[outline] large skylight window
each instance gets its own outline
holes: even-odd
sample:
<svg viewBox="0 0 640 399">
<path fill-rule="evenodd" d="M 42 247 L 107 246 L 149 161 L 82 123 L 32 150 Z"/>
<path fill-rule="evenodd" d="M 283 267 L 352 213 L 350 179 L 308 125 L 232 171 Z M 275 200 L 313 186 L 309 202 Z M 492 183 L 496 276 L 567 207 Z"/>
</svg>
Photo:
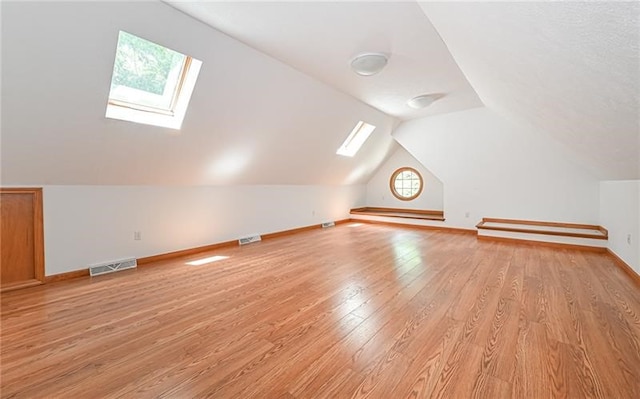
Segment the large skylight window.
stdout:
<svg viewBox="0 0 640 399">
<path fill-rule="evenodd" d="M 120 30 L 117 46 L 106 117 L 116 119 L 176 129 L 180 129 L 199 73 L 202 62 L 193 58 Z"/>
<path fill-rule="evenodd" d="M 351 157 L 355 155 L 374 130 L 376 127 L 370 124 L 360 121 L 352 131 L 344 142 L 336 152 L 339 155 L 347 156 Z"/>
</svg>

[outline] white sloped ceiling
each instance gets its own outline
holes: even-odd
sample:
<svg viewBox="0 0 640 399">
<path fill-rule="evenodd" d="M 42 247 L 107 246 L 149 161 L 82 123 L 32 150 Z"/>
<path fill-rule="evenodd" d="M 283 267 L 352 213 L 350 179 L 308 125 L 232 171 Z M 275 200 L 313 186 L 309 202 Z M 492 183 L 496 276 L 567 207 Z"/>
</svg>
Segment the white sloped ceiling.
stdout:
<svg viewBox="0 0 640 399">
<path fill-rule="evenodd" d="M 160 2 L 62 2 L 24 3 L 2 2 L 2 184 L 169 184 L 188 185 L 247 184 L 361 184 L 396 147 L 390 133 L 395 119 L 217 31 Z M 105 113 L 119 29 L 127 31 L 199 59 L 203 64 L 181 131 L 177 131 L 107 119 Z M 334 153 L 359 120 L 376 125 L 377 129 L 354 158 L 344 158 Z"/>
<path fill-rule="evenodd" d="M 590 169 L 602 179 L 640 179 L 640 128 L 639 124 L 640 86 L 640 2 L 507 2 L 437 3 L 425 2 L 420 5 L 443 39 L 457 63 L 485 105 L 506 117 L 523 122 L 549 133 L 553 140 L 574 151 Z"/>
<path fill-rule="evenodd" d="M 600 179 L 640 179 L 640 56 L 639 3 L 601 2 L 408 3 L 404 2 L 303 3 L 171 2 L 171 6 L 160 2 L 2 2 L 2 65 L 1 178 L 3 184 L 363 184 L 397 146 L 389 133 L 399 121 L 485 106 L 507 118 L 534 127 L 553 146 L 567 147 Z M 104 118 L 118 31 L 124 30 L 192 56 L 204 62 L 182 129 L 178 132 Z M 359 77 L 349 71 L 348 60 L 361 51 L 381 51 L 391 54 L 388 67 L 375 77 Z M 379 127 L 354 159 L 337 156 L 335 151 L 359 119 Z M 439 92 L 447 95 L 421 111 L 406 107 L 408 97 L 425 92 Z"/>
<path fill-rule="evenodd" d="M 273 2 L 196 1 L 166 0 L 171 5 L 229 35 L 392 116 L 404 120 L 483 106 L 478 97 L 456 64 L 438 34 L 416 2 L 406 1 L 295 1 Z M 382 52 L 389 56 L 388 64 L 378 75 L 366 77 L 355 75 L 349 67 L 349 61 L 362 52 Z M 407 105 L 407 100 L 422 94 L 437 94 L 440 98 L 427 108 L 415 110 Z"/>
</svg>

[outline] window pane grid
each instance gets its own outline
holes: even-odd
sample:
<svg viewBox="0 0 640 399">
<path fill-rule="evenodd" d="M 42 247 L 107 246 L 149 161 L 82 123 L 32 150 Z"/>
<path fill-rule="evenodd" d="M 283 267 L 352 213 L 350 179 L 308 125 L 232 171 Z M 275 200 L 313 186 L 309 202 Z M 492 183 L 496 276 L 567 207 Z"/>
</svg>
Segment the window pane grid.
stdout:
<svg viewBox="0 0 640 399">
<path fill-rule="evenodd" d="M 422 179 L 419 173 L 415 170 L 411 168 L 406 167 L 398 170 L 393 174 L 390 183 L 393 194 L 398 198 L 402 200 L 411 200 L 416 198 L 421 193 L 422 187 Z"/>
</svg>

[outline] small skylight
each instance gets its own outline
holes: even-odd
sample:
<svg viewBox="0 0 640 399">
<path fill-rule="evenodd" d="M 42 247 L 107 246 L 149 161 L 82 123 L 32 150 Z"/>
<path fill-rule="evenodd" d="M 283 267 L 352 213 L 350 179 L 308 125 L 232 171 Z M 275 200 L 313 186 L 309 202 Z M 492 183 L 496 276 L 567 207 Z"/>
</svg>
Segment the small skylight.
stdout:
<svg viewBox="0 0 640 399">
<path fill-rule="evenodd" d="M 336 154 L 351 157 L 355 155 L 376 127 L 370 124 L 360 121 L 352 131 L 344 142 L 337 151 Z"/>
<path fill-rule="evenodd" d="M 202 62 L 193 58 L 120 30 L 117 46 L 106 117 L 109 118 L 176 129 L 180 129 L 201 67 Z"/>
</svg>

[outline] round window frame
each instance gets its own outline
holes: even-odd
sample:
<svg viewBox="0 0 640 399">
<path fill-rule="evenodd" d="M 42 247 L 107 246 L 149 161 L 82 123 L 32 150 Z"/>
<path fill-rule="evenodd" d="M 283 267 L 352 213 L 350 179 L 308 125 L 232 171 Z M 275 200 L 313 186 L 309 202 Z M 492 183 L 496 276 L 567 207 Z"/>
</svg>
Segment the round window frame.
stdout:
<svg viewBox="0 0 640 399">
<path fill-rule="evenodd" d="M 398 199 L 404 201 L 410 201 L 414 200 L 421 195 L 424 188 L 424 180 L 422 176 L 416 169 L 409 167 L 402 167 L 393 172 L 390 179 L 389 184 L 391 193 Z M 405 197 L 401 195 L 396 191 L 395 186 L 395 181 L 398 175 L 405 171 L 409 171 L 415 174 L 419 179 L 420 183 L 420 187 L 418 191 L 413 195 L 409 197 Z"/>
</svg>

